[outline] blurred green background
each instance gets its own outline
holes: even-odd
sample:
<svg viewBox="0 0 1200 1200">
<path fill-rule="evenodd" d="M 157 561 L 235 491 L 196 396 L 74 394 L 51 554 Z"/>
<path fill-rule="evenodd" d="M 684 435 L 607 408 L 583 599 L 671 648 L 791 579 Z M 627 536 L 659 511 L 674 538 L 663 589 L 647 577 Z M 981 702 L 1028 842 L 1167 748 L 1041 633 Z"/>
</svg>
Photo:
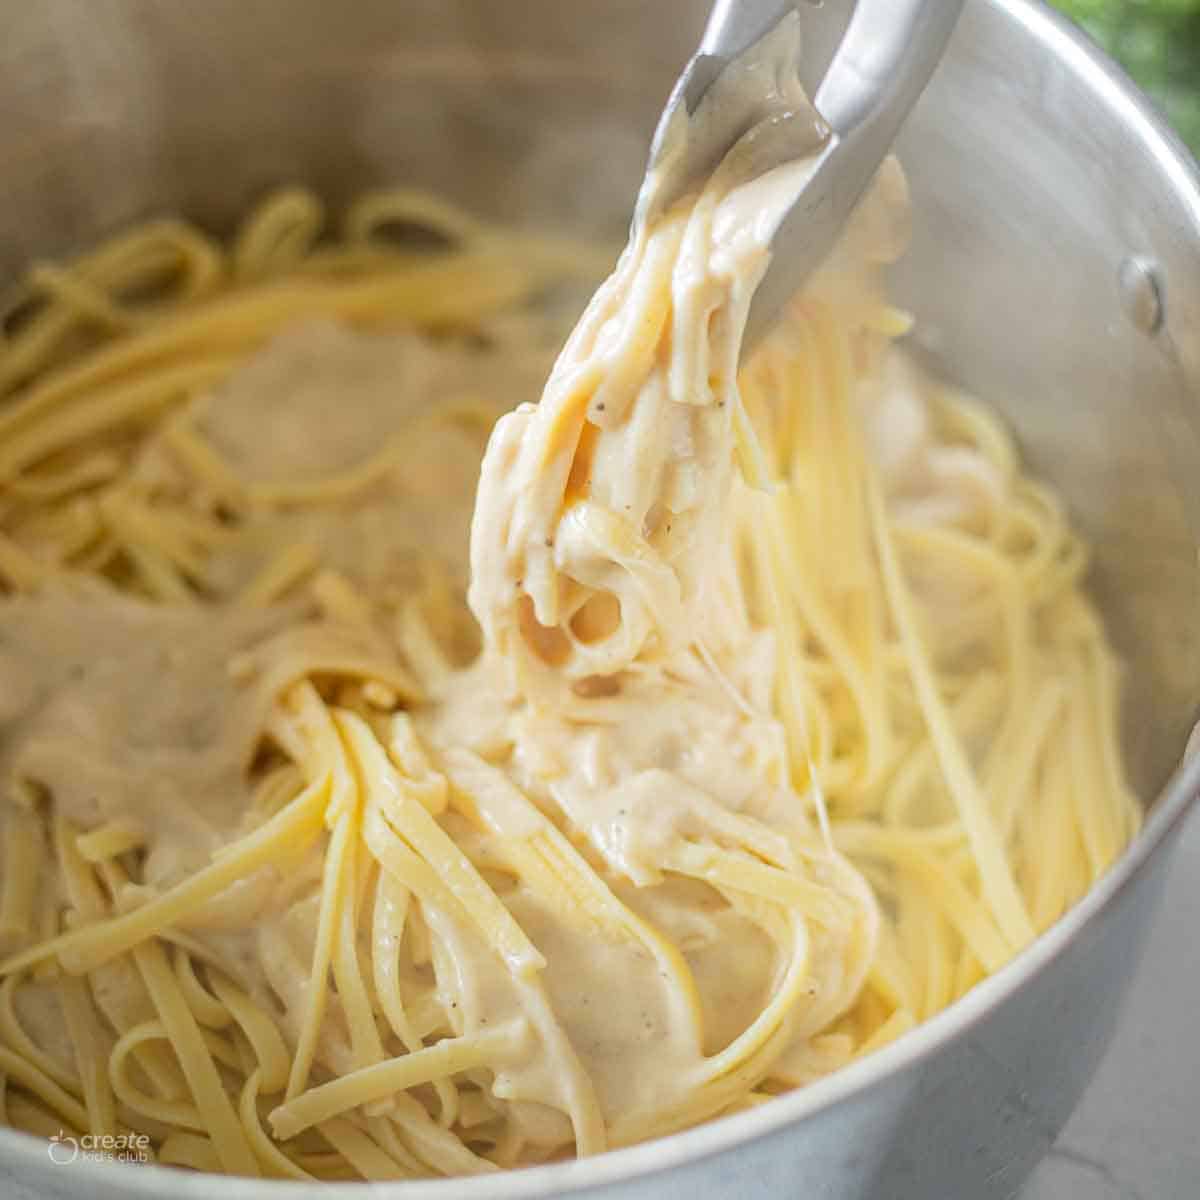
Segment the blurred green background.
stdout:
<svg viewBox="0 0 1200 1200">
<path fill-rule="evenodd" d="M 1056 6 L 1083 26 L 1091 36 L 1103 46 L 1156 101 L 1194 151 L 1200 156 L 1200 0 L 1053 0 Z"/>
</svg>

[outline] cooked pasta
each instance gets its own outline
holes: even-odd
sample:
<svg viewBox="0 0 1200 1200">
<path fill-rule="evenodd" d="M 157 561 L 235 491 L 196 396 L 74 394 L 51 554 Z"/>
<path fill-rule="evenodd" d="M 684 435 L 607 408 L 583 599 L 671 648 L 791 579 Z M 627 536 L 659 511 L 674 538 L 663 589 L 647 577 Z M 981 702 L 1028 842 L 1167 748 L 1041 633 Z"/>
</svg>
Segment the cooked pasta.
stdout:
<svg viewBox="0 0 1200 1200">
<path fill-rule="evenodd" d="M 3 787 L 0 904 L 0 1116 L 28 1132 L 146 1133 L 163 1164 L 298 1180 L 472 1175 L 620 1146 L 740 1110 L 833 1071 L 943 1010 L 1055 921 L 1113 861 L 1138 824 L 1116 736 L 1120 670 L 1081 582 L 1087 554 L 1053 492 L 1024 473 L 1009 434 L 979 403 L 925 376 L 895 343 L 911 322 L 886 302 L 879 271 L 902 251 L 906 198 L 899 166 L 888 163 L 835 255 L 739 374 L 740 325 L 766 258 L 764 213 L 803 173 L 774 173 L 775 195 L 731 169 L 662 213 L 643 207 L 629 247 L 553 365 L 565 293 L 594 278 L 603 256 L 560 240 L 495 228 L 430 196 L 397 189 L 363 196 L 331 231 L 318 198 L 294 188 L 264 200 L 226 245 L 179 221 L 150 222 L 66 264 L 36 264 L 11 305 L 0 360 L 0 754 Z"/>
</svg>

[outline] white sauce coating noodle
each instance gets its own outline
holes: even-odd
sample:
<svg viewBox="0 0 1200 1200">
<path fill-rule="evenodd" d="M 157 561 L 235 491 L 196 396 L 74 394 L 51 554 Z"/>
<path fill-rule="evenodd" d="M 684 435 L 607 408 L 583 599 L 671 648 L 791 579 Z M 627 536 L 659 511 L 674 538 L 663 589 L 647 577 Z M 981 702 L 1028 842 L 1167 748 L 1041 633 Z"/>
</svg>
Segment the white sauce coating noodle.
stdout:
<svg viewBox="0 0 1200 1200">
<path fill-rule="evenodd" d="M 30 306 L 0 349 L 0 1025 L 0 1117 L 32 1133 L 144 1133 L 161 1161 L 240 1174 L 329 1179 L 478 1174 L 636 1142 L 755 1104 L 834 1070 L 946 1006 L 1061 915 L 1118 853 L 1139 820 L 1116 749 L 1117 667 L 1079 581 L 1085 556 L 1052 493 L 1023 476 L 1006 433 L 978 405 L 929 381 L 890 344 L 908 322 L 886 303 L 878 274 L 904 247 L 908 201 L 899 167 L 887 163 L 835 255 L 740 375 L 740 333 L 776 220 L 800 185 L 823 130 L 773 41 L 743 65 L 765 108 L 698 194 L 662 199 L 651 181 L 626 251 L 550 369 L 562 329 L 544 300 L 591 271 L 595 257 L 555 239 L 494 230 L 430 197 L 403 191 L 366 195 L 346 216 L 343 241 L 318 240 L 324 213 L 307 192 L 278 192 L 252 214 L 228 250 L 178 222 L 152 223 L 30 283 Z M 385 231 L 408 223 L 444 236 L 445 249 L 394 244 Z M 688 136 L 725 136 L 701 109 Z"/>
</svg>

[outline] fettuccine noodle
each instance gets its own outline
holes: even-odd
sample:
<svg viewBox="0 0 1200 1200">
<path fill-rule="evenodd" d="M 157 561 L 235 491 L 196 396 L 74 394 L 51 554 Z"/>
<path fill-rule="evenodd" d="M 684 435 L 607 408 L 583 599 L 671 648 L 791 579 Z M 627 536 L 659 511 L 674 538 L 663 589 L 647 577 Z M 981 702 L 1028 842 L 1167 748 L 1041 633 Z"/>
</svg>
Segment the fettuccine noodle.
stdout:
<svg viewBox="0 0 1200 1200">
<path fill-rule="evenodd" d="M 1010 436 L 984 407 L 923 375 L 894 343 L 910 320 L 887 303 L 878 274 L 903 249 L 906 195 L 898 165 L 887 164 L 836 254 L 739 374 L 740 326 L 767 255 L 768 213 L 804 176 L 796 146 L 768 184 L 730 168 L 662 213 L 644 205 L 628 248 L 552 367 L 562 324 L 552 300 L 596 276 L 600 255 L 552 238 L 497 229 L 430 196 L 397 189 L 363 196 L 332 233 L 318 198 L 294 188 L 264 200 L 226 245 L 175 220 L 146 224 L 66 264 L 36 264 L 12 305 L 0 360 L 0 768 L 4 789 L 0 872 L 0 1115 L 31 1133 L 148 1134 L 160 1162 L 294 1180 L 475 1175 L 629 1144 L 751 1106 L 870 1053 L 948 1006 L 1054 922 L 1116 858 L 1140 820 L 1116 743 L 1119 668 L 1081 582 L 1087 555 L 1053 492 L 1023 473 Z"/>
</svg>

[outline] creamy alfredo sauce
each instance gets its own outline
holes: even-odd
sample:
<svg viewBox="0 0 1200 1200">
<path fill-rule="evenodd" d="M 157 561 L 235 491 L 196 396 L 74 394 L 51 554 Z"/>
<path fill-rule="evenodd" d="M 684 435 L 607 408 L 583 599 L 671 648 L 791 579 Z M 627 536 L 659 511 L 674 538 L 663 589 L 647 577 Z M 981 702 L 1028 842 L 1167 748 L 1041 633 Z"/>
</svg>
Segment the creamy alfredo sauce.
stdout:
<svg viewBox="0 0 1200 1200">
<path fill-rule="evenodd" d="M 709 997 L 691 1022 L 662 1020 L 674 981 L 636 968 L 640 953 L 631 945 L 595 973 L 596 996 L 606 995 L 602 979 L 632 980 L 632 1005 L 608 1004 L 597 1031 L 575 968 L 567 1022 L 609 1121 L 679 1105 L 710 1082 L 705 1059 L 746 1031 L 781 983 L 783 954 L 744 913 L 691 892 L 676 900 L 664 869 L 697 846 L 728 847 L 809 876 L 843 897 L 849 917 L 813 931 L 805 993 L 768 1033 L 775 1058 L 817 1033 L 854 1000 L 870 959 L 877 914 L 866 882 L 814 834 L 809 801 L 792 791 L 779 727 L 770 714 L 774 648 L 769 633 L 752 629 L 744 609 L 729 525 L 739 403 L 736 380 L 744 324 L 774 230 L 803 185 L 823 138 L 823 126 L 796 84 L 786 28 L 748 57 L 675 138 L 710 137 L 732 90 L 742 86 L 766 100 L 700 191 L 672 201 L 660 170 L 645 185 L 628 248 L 558 358 L 539 405 L 523 405 L 498 423 L 484 458 L 472 530 L 470 602 L 485 634 L 479 666 L 449 691 L 431 735 L 447 747 L 468 740 L 480 722 L 478 695 L 507 717 L 492 750 L 519 785 L 582 832 L 637 909 L 654 896 L 654 920 L 681 942 L 708 952 L 694 967 Z M 680 921 L 698 926 L 689 939 Z"/>
<path fill-rule="evenodd" d="M 811 798 L 792 790 L 782 732 L 770 714 L 776 645 L 746 614 L 726 522 L 735 479 L 736 376 L 742 327 L 776 222 L 802 184 L 822 126 L 777 60 L 750 62 L 752 77 L 774 81 L 760 118 L 699 193 L 661 206 L 651 180 L 626 252 L 557 358 L 540 405 L 521 404 L 494 427 L 472 511 L 475 476 L 490 419 L 534 391 L 549 359 L 528 337 L 497 327 L 485 349 L 313 325 L 280 337 L 188 413 L 247 488 L 274 490 L 340 479 L 394 443 L 396 460 L 366 486 L 318 503 L 278 504 L 210 549 L 203 580 L 216 605 L 158 608 L 97 585 L 57 585 L 0 606 L 0 761 L 8 803 L 35 803 L 44 794 L 81 829 L 115 821 L 136 830 L 145 844 L 145 885 L 169 886 L 249 828 L 249 789 L 265 711 L 287 680 L 277 663 L 360 655 L 418 672 L 428 692 L 413 721 L 435 756 L 475 751 L 573 836 L 618 898 L 680 952 L 683 976 L 674 975 L 637 940 L 611 938 L 510 880 L 493 881 L 503 901 L 545 958 L 541 999 L 512 977 L 479 935 L 443 913 L 425 914 L 442 952 L 435 979 L 456 1013 L 454 1033 L 477 1031 L 548 1002 L 567 1040 L 556 1047 L 535 1036 L 492 1087 L 530 1143 L 568 1143 L 580 1086 L 591 1092 L 616 1143 L 718 1112 L 721 1098 L 689 1110 L 690 1096 L 715 1082 L 709 1064 L 753 1025 L 784 981 L 786 953 L 756 910 L 669 866 L 696 846 L 727 849 L 823 884 L 841 898 L 840 918 L 810 929 L 803 989 L 740 1061 L 752 1077 L 801 1082 L 820 1069 L 813 1038 L 853 1001 L 871 958 L 876 916 L 869 887 L 818 835 Z M 243 983 L 279 1010 L 293 1038 L 313 939 L 319 858 L 264 870 L 192 921 L 193 933 L 235 960 Z M 906 399 L 894 412 L 867 396 L 868 420 L 899 503 L 966 505 L 983 481 L 934 451 L 918 382 L 900 363 L 886 386 Z M 229 603 L 282 545 L 298 543 L 352 584 L 370 619 L 355 626 L 307 593 L 260 610 Z M 849 322 L 877 263 L 894 256 L 888 222 L 873 212 L 895 198 L 876 195 L 837 262 L 813 286 Z M 439 661 L 405 636 L 404 612 L 434 557 L 458 625 L 439 630 L 458 651 Z M 332 1009 L 317 1058 L 331 1072 L 350 1069 L 346 1031 Z M 37 988 L 37 1036 L 65 1058 L 52 990 Z M 141 480 L 172 487 L 171 453 L 152 440 L 137 469 Z M 443 826 L 486 858 L 486 836 L 447 811 Z M 469 523 L 470 605 L 484 633 L 479 656 L 464 612 Z M 681 1001 L 679 978 L 695 982 Z"/>
</svg>

